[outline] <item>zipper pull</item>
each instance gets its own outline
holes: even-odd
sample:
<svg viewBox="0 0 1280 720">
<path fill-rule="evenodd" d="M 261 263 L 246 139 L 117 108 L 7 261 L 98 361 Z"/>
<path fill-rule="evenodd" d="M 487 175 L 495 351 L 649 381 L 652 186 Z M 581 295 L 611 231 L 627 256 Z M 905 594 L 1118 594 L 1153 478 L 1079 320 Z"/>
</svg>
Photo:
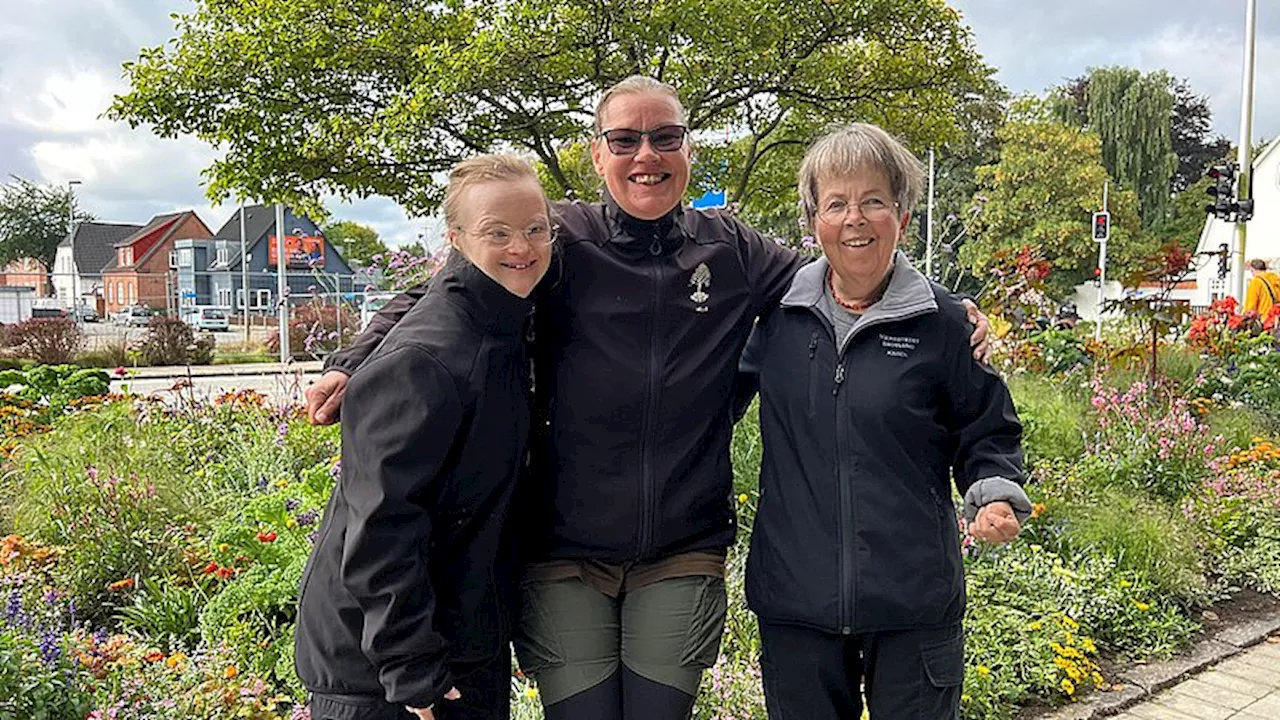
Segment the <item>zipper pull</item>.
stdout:
<svg viewBox="0 0 1280 720">
<path fill-rule="evenodd" d="M 838 394 L 839 387 L 843 383 L 845 375 L 845 367 L 843 363 L 837 366 L 835 377 L 835 385 L 833 388 L 833 395 Z"/>
<path fill-rule="evenodd" d="M 808 348 L 808 356 L 811 361 L 815 356 L 816 351 L 818 343 L 818 337 L 816 332 L 811 337 L 811 339 Z"/>
<path fill-rule="evenodd" d="M 649 248 L 649 252 L 652 256 L 656 257 L 662 254 L 662 245 L 659 239 L 655 238 L 652 242 Z"/>
</svg>

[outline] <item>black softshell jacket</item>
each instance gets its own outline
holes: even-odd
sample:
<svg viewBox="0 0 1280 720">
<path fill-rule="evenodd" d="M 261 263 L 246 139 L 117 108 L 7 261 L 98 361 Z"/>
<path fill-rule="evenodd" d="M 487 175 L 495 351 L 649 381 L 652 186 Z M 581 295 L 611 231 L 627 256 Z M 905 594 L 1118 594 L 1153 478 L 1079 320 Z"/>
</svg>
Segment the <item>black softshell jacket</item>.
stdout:
<svg viewBox="0 0 1280 720">
<path fill-rule="evenodd" d="M 509 599 L 515 559 L 504 533 L 516 483 L 525 465 L 530 421 L 531 363 L 525 340 L 533 304 L 511 294 L 455 252 L 425 295 L 351 378 L 342 408 L 342 477 L 332 494 L 318 540 L 303 576 L 296 637 L 296 667 L 303 684 L 314 693 L 383 695 L 389 702 L 421 707 L 433 704 L 453 685 L 450 665 L 481 661 L 506 652 L 511 624 Z"/>
<path fill-rule="evenodd" d="M 973 484 L 992 477 L 1022 483 L 1021 428 L 1007 387 L 990 367 L 973 360 L 968 349 L 971 329 L 960 301 L 916 272 L 899 252 L 886 294 L 861 320 L 848 339 L 835 339 L 832 325 L 820 308 L 828 265 L 825 258 L 801 270 L 779 308 L 759 324 L 743 358 L 744 377 L 759 379 L 762 454 L 759 507 L 748 557 L 746 589 L 749 606 L 765 622 L 796 624 L 837 634 L 945 626 L 962 620 L 965 598 L 956 513 L 951 497 L 950 478 L 963 496 Z"/>
<path fill-rule="evenodd" d="M 739 358 L 757 314 L 777 304 L 802 260 L 726 214 L 678 208 L 655 222 L 631 219 L 608 197 L 605 203 L 558 203 L 563 273 L 559 286 L 538 296 L 539 409 L 528 503 L 521 501 L 525 559 L 586 558 L 615 562 L 658 559 L 689 551 L 723 549 L 732 543 L 735 531 L 730 460 L 733 388 Z M 377 338 L 415 300 L 408 294 L 390 302 L 358 344 L 329 365 L 350 371 Z"/>
</svg>

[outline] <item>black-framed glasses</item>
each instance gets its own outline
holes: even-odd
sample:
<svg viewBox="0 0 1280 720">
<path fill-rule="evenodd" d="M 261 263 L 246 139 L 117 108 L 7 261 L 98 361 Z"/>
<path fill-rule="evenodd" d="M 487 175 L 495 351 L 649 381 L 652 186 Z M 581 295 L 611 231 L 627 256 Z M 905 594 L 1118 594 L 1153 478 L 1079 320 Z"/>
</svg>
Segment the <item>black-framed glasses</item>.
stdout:
<svg viewBox="0 0 1280 720">
<path fill-rule="evenodd" d="M 611 129 L 602 131 L 599 136 L 605 139 L 609 150 L 613 155 L 627 156 L 636 154 L 641 148 L 644 138 L 648 137 L 653 150 L 659 152 L 671 152 L 680 150 L 689 131 L 684 125 L 667 125 L 648 131 L 629 129 Z"/>
</svg>

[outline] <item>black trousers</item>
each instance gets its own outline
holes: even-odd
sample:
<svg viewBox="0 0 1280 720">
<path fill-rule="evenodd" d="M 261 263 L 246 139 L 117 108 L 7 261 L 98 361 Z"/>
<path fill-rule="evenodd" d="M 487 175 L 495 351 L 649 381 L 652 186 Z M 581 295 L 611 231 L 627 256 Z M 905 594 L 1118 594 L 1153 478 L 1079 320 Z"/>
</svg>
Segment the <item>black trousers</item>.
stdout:
<svg viewBox="0 0 1280 720">
<path fill-rule="evenodd" d="M 859 720 L 863 709 L 861 687 L 865 685 L 866 704 L 871 720 L 958 720 L 964 669 L 963 629 L 958 625 L 939 629 L 901 631 L 840 636 L 798 626 L 760 622 L 763 683 L 769 720 Z"/>
<path fill-rule="evenodd" d="M 456 685 L 462 697 L 457 700 L 439 700 L 432 709 L 436 720 L 510 720 L 511 662 L 509 653 L 502 653 L 496 658 L 474 667 L 456 666 L 452 667 Z M 416 716 L 405 710 L 403 706 L 389 703 L 381 696 L 313 694 L 311 700 L 311 720 L 416 720 Z"/>
</svg>

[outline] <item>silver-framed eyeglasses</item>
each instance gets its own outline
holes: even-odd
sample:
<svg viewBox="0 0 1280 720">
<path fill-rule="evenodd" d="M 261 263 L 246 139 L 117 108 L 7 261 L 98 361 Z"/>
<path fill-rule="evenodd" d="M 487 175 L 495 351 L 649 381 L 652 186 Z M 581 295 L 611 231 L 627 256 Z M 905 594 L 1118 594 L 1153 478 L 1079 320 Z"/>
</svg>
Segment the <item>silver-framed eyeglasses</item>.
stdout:
<svg viewBox="0 0 1280 720">
<path fill-rule="evenodd" d="M 522 230 L 518 230 L 512 227 L 504 225 L 487 226 L 482 230 L 471 231 L 459 228 L 465 234 L 478 238 L 489 247 L 495 249 L 506 249 L 519 236 L 523 236 L 530 245 L 537 247 L 544 247 L 554 243 L 558 235 L 558 226 L 545 223 L 533 223 Z"/>
<path fill-rule="evenodd" d="M 628 156 L 637 154 L 642 146 L 644 137 L 648 137 L 653 150 L 659 152 L 674 152 L 681 148 L 688 133 L 688 127 L 673 124 L 663 126 L 647 131 L 620 128 L 604 130 L 598 136 L 604 138 L 611 154 L 619 156 Z"/>
<path fill-rule="evenodd" d="M 847 219 L 851 209 L 857 207 L 860 215 L 870 222 L 883 220 L 889 217 L 899 208 L 899 204 L 876 197 L 869 197 L 856 204 L 852 204 L 845 200 L 839 198 L 830 200 L 819 209 L 818 215 L 821 220 L 830 224 L 841 224 Z"/>
</svg>

